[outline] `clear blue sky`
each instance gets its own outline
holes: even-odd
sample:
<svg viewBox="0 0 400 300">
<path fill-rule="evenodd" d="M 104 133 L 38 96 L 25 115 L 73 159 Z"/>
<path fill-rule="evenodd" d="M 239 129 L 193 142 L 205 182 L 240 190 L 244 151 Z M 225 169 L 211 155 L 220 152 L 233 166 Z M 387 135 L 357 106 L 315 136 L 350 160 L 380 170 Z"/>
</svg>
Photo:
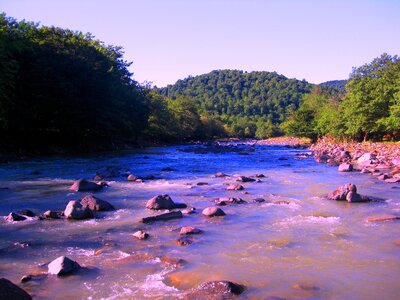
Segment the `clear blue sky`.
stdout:
<svg viewBox="0 0 400 300">
<path fill-rule="evenodd" d="M 19 20 L 23 19 L 39 22 L 43 25 L 52 25 L 91 33 L 108 44 L 121 45 L 125 50 L 125 59 L 133 62 L 131 69 L 137 82 L 150 81 L 160 87 L 191 75 L 207 73 L 215 69 L 230 69 L 274 71 L 291 78 L 305 79 L 310 82 L 317 83 L 329 80 L 346 79 L 354 66 L 359 66 L 370 61 L 384 52 L 394 55 L 400 53 L 400 0 L 329 1 L 271 0 L 101 0 L 0 0 L 0 9 L 8 15 Z"/>
</svg>

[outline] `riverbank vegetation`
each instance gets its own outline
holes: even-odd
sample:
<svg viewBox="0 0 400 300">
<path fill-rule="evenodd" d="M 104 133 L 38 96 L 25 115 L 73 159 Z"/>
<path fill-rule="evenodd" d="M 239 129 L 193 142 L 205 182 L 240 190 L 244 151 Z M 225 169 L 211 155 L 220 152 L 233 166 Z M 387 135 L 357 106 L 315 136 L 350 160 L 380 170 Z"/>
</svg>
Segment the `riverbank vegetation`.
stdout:
<svg viewBox="0 0 400 300">
<path fill-rule="evenodd" d="M 285 135 L 313 138 L 326 135 L 349 139 L 371 139 L 398 138 L 400 123 L 400 63 L 398 57 L 385 54 L 369 63 L 352 71 L 349 81 L 338 80 L 316 85 L 300 80 L 287 78 L 274 72 L 247 72 L 236 70 L 218 70 L 195 77 L 190 76 L 164 88 L 159 88 L 141 84 L 132 79 L 133 74 L 128 69 L 131 63 L 124 60 L 122 48 L 106 44 L 96 39 L 90 34 L 53 27 L 40 26 L 36 23 L 17 20 L 2 14 L 0 20 L 0 117 L 1 152 L 33 152 L 42 153 L 65 152 L 86 152 L 119 148 L 144 141 L 158 143 L 213 139 L 219 137 L 266 138 Z"/>
</svg>

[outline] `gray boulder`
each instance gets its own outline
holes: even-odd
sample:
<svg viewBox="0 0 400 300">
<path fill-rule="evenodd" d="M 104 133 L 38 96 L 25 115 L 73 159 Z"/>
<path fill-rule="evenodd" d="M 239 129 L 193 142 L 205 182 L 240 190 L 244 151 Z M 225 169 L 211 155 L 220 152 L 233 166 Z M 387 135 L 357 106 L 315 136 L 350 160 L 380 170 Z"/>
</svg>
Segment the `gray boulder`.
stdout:
<svg viewBox="0 0 400 300">
<path fill-rule="evenodd" d="M 203 215 L 207 217 L 223 216 L 226 215 L 224 211 L 221 209 L 217 207 L 206 207 L 202 212 Z"/>
<path fill-rule="evenodd" d="M 64 211 L 64 216 L 68 219 L 72 219 L 79 220 L 84 219 L 93 218 L 93 211 L 87 206 L 83 206 L 79 201 L 73 200 L 72 200 L 67 205 Z"/>
<path fill-rule="evenodd" d="M 48 273 L 52 275 L 62 276 L 70 274 L 77 271 L 81 268 L 79 264 L 65 256 L 61 256 L 49 263 L 48 268 Z"/>
<path fill-rule="evenodd" d="M 111 211 L 116 209 L 108 202 L 100 199 L 89 194 L 80 199 L 80 204 L 81 202 L 82 206 L 87 206 L 90 210 L 95 211 Z"/>
<path fill-rule="evenodd" d="M 84 179 L 80 179 L 76 181 L 75 181 L 69 189 L 76 192 L 93 191 L 98 191 L 102 189 L 106 186 L 109 186 L 104 182 L 96 183 Z"/>
<path fill-rule="evenodd" d="M 180 203 L 175 203 L 171 198 L 169 195 L 163 194 L 165 195 L 161 195 L 155 196 L 149 200 L 146 204 L 146 208 L 156 210 L 169 209 L 182 208 L 186 208 L 187 206 L 186 204 Z"/>
</svg>

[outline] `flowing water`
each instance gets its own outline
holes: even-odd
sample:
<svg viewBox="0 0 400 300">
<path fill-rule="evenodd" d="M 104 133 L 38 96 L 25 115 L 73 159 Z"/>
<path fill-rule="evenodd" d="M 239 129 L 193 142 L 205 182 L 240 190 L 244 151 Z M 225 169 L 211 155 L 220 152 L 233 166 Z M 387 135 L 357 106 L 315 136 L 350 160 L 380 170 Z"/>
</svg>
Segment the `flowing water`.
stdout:
<svg viewBox="0 0 400 300">
<path fill-rule="evenodd" d="M 400 221 L 368 222 L 367 217 L 384 213 L 396 214 L 400 212 L 400 185 L 383 183 L 369 175 L 354 173 L 339 173 L 336 168 L 314 162 L 312 158 L 299 159 L 305 150 L 273 146 L 259 146 L 237 145 L 215 153 L 215 149 L 199 145 L 150 148 L 138 151 L 75 157 L 55 157 L 0 165 L 0 215 L 5 216 L 12 211 L 29 208 L 39 214 L 49 209 L 63 210 L 69 200 L 81 198 L 84 194 L 67 190 L 73 181 L 80 178 L 92 179 L 98 169 L 109 166 L 141 176 L 154 175 L 155 179 L 140 183 L 128 182 L 125 176 L 109 180 L 109 186 L 94 195 L 113 204 L 118 210 L 97 214 L 95 219 L 83 221 L 55 220 L 35 220 L 10 223 L 0 218 L 0 275 L 18 283 L 22 275 L 45 272 L 47 263 L 64 254 L 86 268 L 68 277 L 42 276 L 20 285 L 38 299 L 176 299 L 184 296 L 185 292 L 208 280 L 229 280 L 248 286 L 239 299 L 266 299 L 271 296 L 289 299 L 400 299 Z M 196 208 L 197 213 L 185 216 L 181 219 L 149 224 L 141 224 L 139 219 L 158 213 L 145 209 L 146 201 L 157 194 L 169 194 L 175 202 L 183 202 Z M 376 202 L 355 204 L 327 200 L 324 196 L 340 185 L 349 182 L 356 184 L 360 193 L 382 200 Z M 217 197 L 240 197 L 249 203 L 222 207 L 227 216 L 208 219 L 201 215 L 201 209 L 212 205 Z M 195 243 L 182 247 L 176 245 L 180 227 L 189 225 L 202 229 L 204 233 L 193 237 Z M 244 191 L 226 191 L 227 183 L 233 183 L 238 175 L 253 176 L 260 173 L 266 175 L 260 182 L 244 183 Z M 144 241 L 135 240 L 131 234 L 140 229 L 147 231 L 151 237 Z M 165 262 L 165 256 L 183 259 L 185 263 L 171 264 Z M 211 177 L 216 171 L 232 175 L 227 178 Z M 253 198 L 265 198 L 265 203 L 253 203 Z M 168 166 L 173 171 L 161 171 Z M 197 182 L 208 182 L 198 187 Z"/>
</svg>

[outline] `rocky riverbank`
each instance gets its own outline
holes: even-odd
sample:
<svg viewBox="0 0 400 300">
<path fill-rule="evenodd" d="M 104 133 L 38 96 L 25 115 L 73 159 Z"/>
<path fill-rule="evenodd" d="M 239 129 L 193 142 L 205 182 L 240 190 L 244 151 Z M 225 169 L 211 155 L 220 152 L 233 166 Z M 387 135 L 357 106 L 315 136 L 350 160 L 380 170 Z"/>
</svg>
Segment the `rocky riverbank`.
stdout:
<svg viewBox="0 0 400 300">
<path fill-rule="evenodd" d="M 325 138 L 320 140 L 315 144 L 313 144 L 310 148 L 316 161 L 320 163 L 325 163 L 332 166 L 337 166 L 340 172 L 354 172 L 368 173 L 379 179 L 389 183 L 400 183 L 400 143 L 356 143 L 352 142 L 346 143 L 341 143 L 332 139 Z"/>
</svg>

